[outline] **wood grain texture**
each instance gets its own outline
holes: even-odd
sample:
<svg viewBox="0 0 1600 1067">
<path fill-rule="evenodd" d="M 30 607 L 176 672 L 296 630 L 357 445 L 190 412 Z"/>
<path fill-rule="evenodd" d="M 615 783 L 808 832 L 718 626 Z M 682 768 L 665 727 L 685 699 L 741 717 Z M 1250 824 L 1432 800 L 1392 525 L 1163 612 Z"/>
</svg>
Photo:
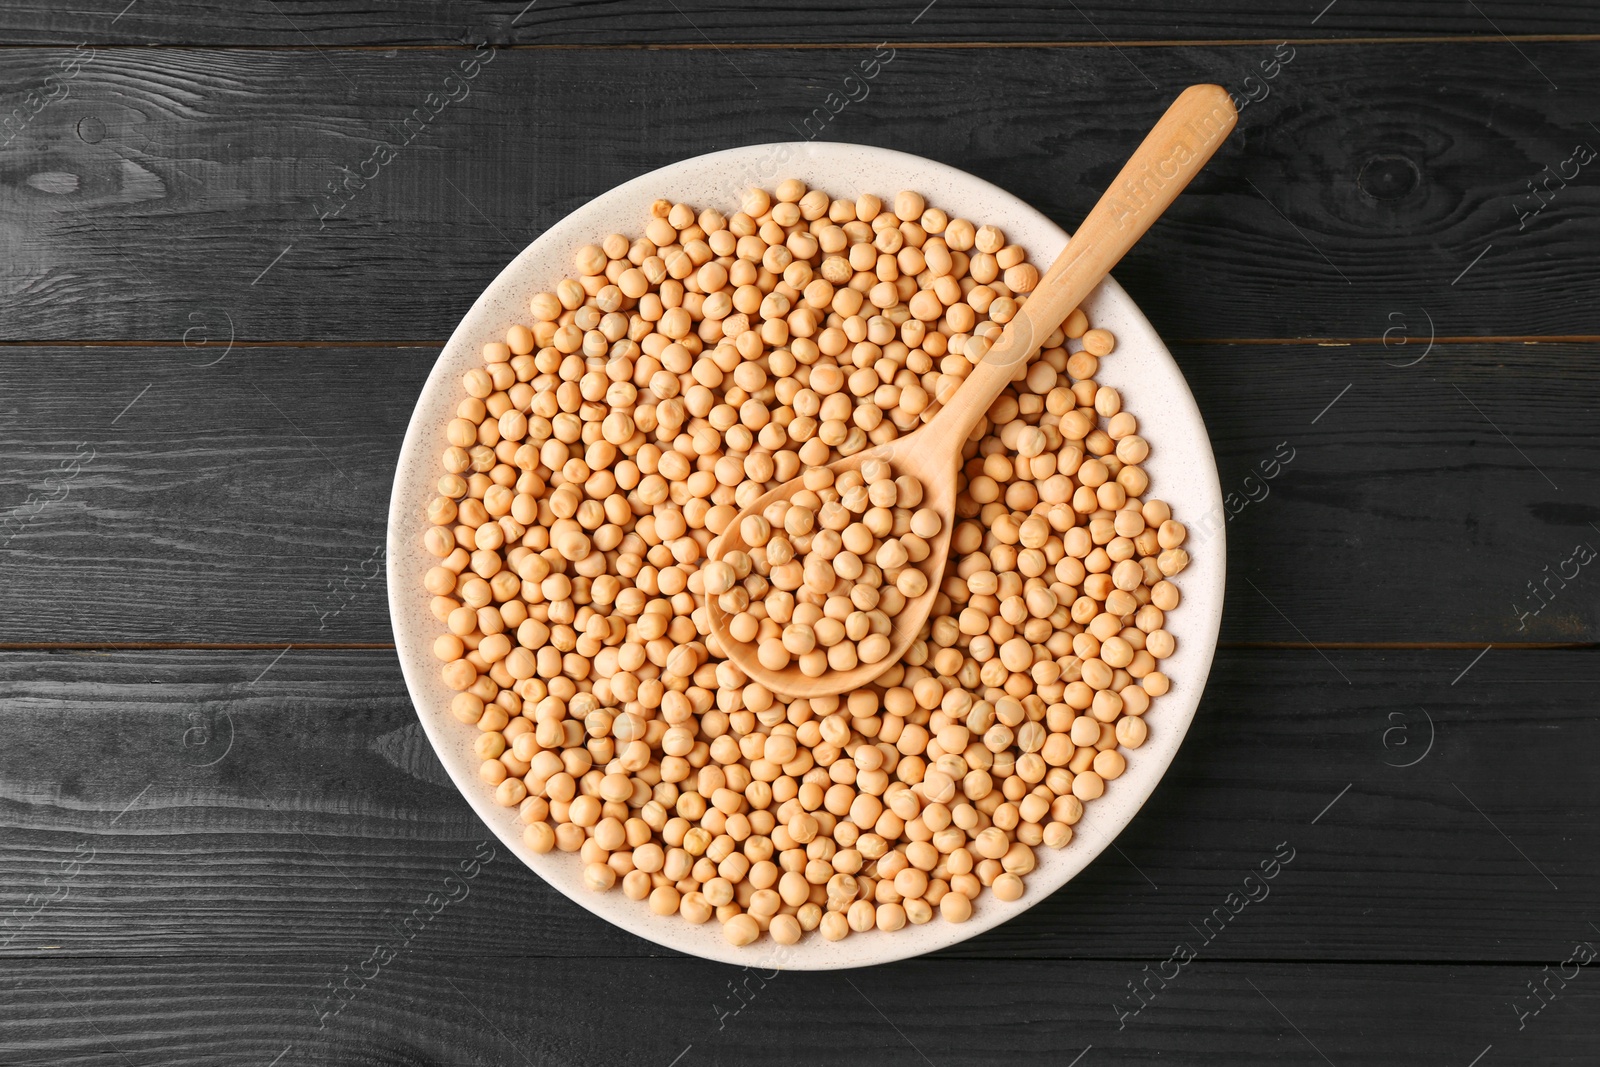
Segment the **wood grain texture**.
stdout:
<svg viewBox="0 0 1600 1067">
<path fill-rule="evenodd" d="M 96 43 L 302 46 L 449 45 L 488 39 L 497 44 L 696 45 L 760 42 L 775 43 L 1042 41 L 1102 44 L 1106 41 L 1458 35 L 1499 40 L 1501 34 L 1593 34 L 1598 27 L 1592 10 L 1574 0 L 1531 6 L 1500 0 L 1474 5 L 1432 0 L 1377 4 L 1345 2 L 1323 12 L 1321 4 L 1295 5 L 1272 0 L 1233 0 L 1215 5 L 1176 0 L 1060 5 L 1031 0 L 995 6 L 904 0 L 888 4 L 841 5 L 817 0 L 770 6 L 726 0 L 691 0 L 665 5 L 634 0 L 561 0 L 434 3 L 408 0 L 376 7 L 347 0 L 245 0 L 237 5 L 191 0 L 142 0 L 129 11 L 117 0 L 69 12 L 44 0 L 22 0 L 9 6 L 0 21 L 6 41 L 73 44 L 86 38 Z"/>
<path fill-rule="evenodd" d="M 466 1067 L 490 1064 L 786 1065 L 844 1063 L 952 1067 L 1009 1063 L 1065 1065 L 1089 1049 L 1079 1063 L 1290 1064 L 1391 1065 L 1397 1062 L 1464 1064 L 1493 1047 L 1482 1063 L 1592 1064 L 1593 1018 L 1600 996 L 1585 970 L 1519 1032 L 1512 1003 L 1540 966 L 1501 967 L 1250 964 L 1195 961 L 1120 1029 L 1113 1000 L 1141 971 L 1127 962 L 1011 962 L 1003 967 L 935 957 L 857 972 L 777 974 L 684 958 L 643 961 L 518 959 L 487 961 L 436 956 L 421 948 L 372 977 L 343 1011 L 318 1026 L 328 984 L 365 956 L 282 954 L 244 966 L 224 959 L 173 959 L 127 962 L 40 960 L 17 965 L 3 981 L 10 1008 L 0 1026 L 12 1062 L 64 1064 L 140 1063 L 323 1065 Z"/>
<path fill-rule="evenodd" d="M 35 628 L 16 610 L 4 614 L 15 640 L 81 641 L 92 636 L 141 641 L 262 641 L 389 641 L 381 563 L 388 495 L 399 444 L 434 350 L 316 352 L 303 359 L 282 351 L 234 350 L 213 367 L 222 346 L 188 348 L 78 349 L 61 361 L 63 376 L 36 377 L 37 362 L 15 349 L 0 355 L 12 417 L 15 477 L 6 481 L 0 556 L 14 589 L 30 585 L 42 598 L 72 597 L 76 622 L 44 638 L 17 636 Z M 33 400 L 20 400 L 28 380 L 36 382 Z"/>
<path fill-rule="evenodd" d="M 1367 652 L 1223 651 L 1180 755 L 1141 815 L 1085 873 L 1025 916 L 942 954 L 962 958 L 1164 959 L 1176 942 L 1190 941 L 1203 959 L 1482 962 L 1548 960 L 1582 933 L 1600 866 L 1600 796 L 1588 767 L 1600 735 L 1593 699 L 1593 653 L 1492 651 L 1453 685 L 1470 656 L 1459 652 Z M 239 961 L 284 952 L 353 953 L 393 932 L 488 835 L 438 766 L 410 707 L 392 652 L 388 651 L 0 653 L 0 726 L 7 738 L 0 815 L 0 954 L 16 957 L 202 956 Z M 497 853 L 448 912 L 449 935 L 426 943 L 430 956 L 640 957 L 665 951 L 606 924 L 558 895 L 495 843 Z M 1291 855 L 1262 898 L 1222 925 L 1207 922 L 1276 851 Z M 1153 731 L 1164 728 L 1159 704 L 1149 715 Z M 1093 805 L 1078 834 L 1093 835 Z"/>
<path fill-rule="evenodd" d="M 173 342 L 202 330 L 259 340 L 443 340 L 476 293 L 524 243 L 580 204 L 623 180 L 697 152 L 808 135 L 907 150 L 959 165 L 1014 192 L 1072 228 L 1165 105 L 1185 84 L 1212 80 L 1237 93 L 1276 62 L 1227 146 L 1116 274 L 1167 338 L 1377 338 L 1395 325 L 1391 315 L 1430 316 L 1439 336 L 1600 336 L 1600 264 L 1588 252 L 1600 236 L 1600 189 L 1573 155 L 1576 144 L 1600 141 L 1585 110 L 1600 88 L 1588 43 L 1298 45 L 1286 65 L 1271 44 L 1137 49 L 899 49 L 886 64 L 859 50 L 493 50 L 486 66 L 469 51 L 99 49 L 50 103 L 11 133 L 0 178 L 10 254 L 0 279 L 0 340 L 152 339 Z M 65 59 L 61 50 L 20 48 L 0 53 L 7 108 L 20 108 Z M 1529 186 L 1548 180 L 1544 201 Z"/>
<path fill-rule="evenodd" d="M 214 642 L 300 644 L 390 641 L 385 588 L 379 560 L 398 445 L 436 350 L 235 348 L 212 367 L 222 345 L 190 347 L 0 348 L 0 392 L 7 398 L 0 445 L 13 460 L 0 476 L 0 566 L 12 610 L 0 614 L 0 643 Z M 1222 639 L 1232 642 L 1593 642 L 1600 633 L 1596 568 L 1568 562 L 1579 544 L 1600 550 L 1600 447 L 1592 433 L 1600 354 L 1588 345 L 1440 345 L 1409 368 L 1425 347 L 1425 333 L 1408 344 L 1348 346 L 1178 346 L 1176 353 L 1209 427 L 1231 518 L 1188 515 L 1196 552 L 1205 550 L 1208 529 L 1226 528 L 1231 572 Z"/>
</svg>

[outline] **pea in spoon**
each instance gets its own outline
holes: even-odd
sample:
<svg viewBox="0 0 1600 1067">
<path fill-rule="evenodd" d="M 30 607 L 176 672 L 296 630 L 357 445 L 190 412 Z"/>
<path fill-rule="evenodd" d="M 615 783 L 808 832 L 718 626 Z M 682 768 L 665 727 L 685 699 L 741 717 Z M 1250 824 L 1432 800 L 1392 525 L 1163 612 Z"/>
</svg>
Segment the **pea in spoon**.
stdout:
<svg viewBox="0 0 1600 1067">
<path fill-rule="evenodd" d="M 928 580 L 927 591 L 908 601 L 894 617 L 888 654 L 878 661 L 808 677 L 796 663 L 775 671 L 759 663 L 756 642 L 738 642 L 729 632 L 730 617 L 711 596 L 707 598 L 712 630 L 725 655 L 752 680 L 783 696 L 793 698 L 835 695 L 862 688 L 899 662 L 929 616 L 943 580 L 955 518 L 956 476 L 964 443 L 1006 386 L 1020 377 L 1029 357 L 1111 270 L 1199 172 L 1235 125 L 1237 115 L 1228 93 L 1217 85 L 1196 85 L 1184 90 L 1158 121 L 987 352 L 950 399 L 923 427 L 908 435 L 829 464 L 836 477 L 873 459 L 886 460 L 895 475 L 909 474 L 924 486 L 922 507 L 934 510 L 943 522 L 921 567 Z M 788 500 L 805 486 L 797 477 L 762 495 L 742 511 L 711 545 L 710 558 L 719 559 L 731 551 L 749 551 L 741 535 L 743 520 L 779 500 Z"/>
</svg>

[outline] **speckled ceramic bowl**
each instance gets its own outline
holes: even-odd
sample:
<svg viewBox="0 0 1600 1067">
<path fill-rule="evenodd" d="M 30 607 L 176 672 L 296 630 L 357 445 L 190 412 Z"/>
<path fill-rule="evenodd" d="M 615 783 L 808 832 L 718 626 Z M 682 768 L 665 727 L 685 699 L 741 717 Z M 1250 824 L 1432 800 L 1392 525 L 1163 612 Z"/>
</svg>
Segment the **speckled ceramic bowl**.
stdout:
<svg viewBox="0 0 1600 1067">
<path fill-rule="evenodd" d="M 477 300 L 444 348 L 420 396 L 401 450 L 389 512 L 387 586 L 398 654 L 418 715 L 443 765 L 473 808 L 513 854 L 571 900 L 616 925 L 663 946 L 731 964 L 811 970 L 857 967 L 912 957 L 962 941 L 1020 915 L 1068 882 L 1111 843 L 1142 806 L 1173 759 L 1195 712 L 1212 661 L 1223 601 L 1224 545 L 1218 477 L 1204 424 L 1180 370 L 1141 312 L 1113 279 L 1100 285 L 1085 304 L 1092 323 L 1115 332 L 1117 351 L 1102 362 L 1099 380 L 1119 389 L 1150 445 L 1151 494 L 1166 500 L 1191 530 L 1191 565 L 1177 580 L 1185 599 L 1167 626 L 1177 639 L 1177 653 L 1163 665 L 1173 687 L 1148 712 L 1149 741 L 1128 756 L 1127 772 L 1087 807 L 1070 845 L 1060 851 L 1041 846 L 1023 899 L 1005 904 L 986 891 L 964 925 L 935 920 L 892 933 L 874 931 L 831 943 L 814 934 L 787 948 L 765 937 L 745 949 L 729 945 L 715 921 L 700 925 L 653 914 L 618 891 L 597 894 L 581 887 L 579 858 L 559 852 L 538 856 L 523 845 L 516 809 L 500 808 L 478 778 L 472 742 L 477 731 L 456 721 L 430 645 L 442 628 L 432 615 L 421 577 L 434 560 L 423 551 L 424 511 L 440 476 L 446 426 L 460 398 L 462 373 L 480 363 L 480 347 L 528 317 L 528 300 L 569 273 L 576 249 L 609 233 L 639 234 L 651 202 L 660 197 L 733 213 L 743 187 L 797 177 L 840 198 L 871 192 L 888 199 L 902 189 L 913 189 L 952 215 L 998 225 L 1043 270 L 1065 244 L 1068 234 L 1018 198 L 958 169 L 915 156 L 872 147 L 829 143 L 786 143 L 739 148 L 688 159 L 637 178 L 597 197 L 553 226 L 512 261 Z"/>
</svg>

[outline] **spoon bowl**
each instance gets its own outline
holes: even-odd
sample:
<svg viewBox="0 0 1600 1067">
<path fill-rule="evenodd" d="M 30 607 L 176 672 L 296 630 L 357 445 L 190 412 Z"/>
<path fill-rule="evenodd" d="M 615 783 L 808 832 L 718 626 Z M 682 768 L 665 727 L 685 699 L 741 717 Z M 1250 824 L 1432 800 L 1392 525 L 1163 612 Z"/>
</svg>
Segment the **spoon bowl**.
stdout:
<svg viewBox="0 0 1600 1067">
<path fill-rule="evenodd" d="M 910 475 L 923 486 L 924 496 L 920 506 L 934 511 L 942 517 L 940 532 L 928 541 L 929 554 L 917 567 L 929 579 L 926 591 L 908 601 L 892 620 L 889 651 L 881 660 L 840 671 L 830 669 L 820 676 L 805 675 L 797 662 L 775 671 L 760 663 L 755 643 L 735 641 L 727 631 L 731 617 L 720 608 L 715 597 L 707 597 L 712 626 L 726 655 L 746 675 L 769 690 L 790 697 L 844 694 L 869 684 L 905 655 L 931 611 L 939 591 L 954 526 L 955 480 L 947 453 L 915 447 L 923 435 L 919 432 L 866 450 L 828 465 L 836 477 L 848 471 L 858 470 L 871 458 L 886 460 L 895 475 Z M 772 502 L 789 499 L 804 487 L 802 478 L 793 479 L 768 491 L 740 513 L 712 547 L 710 558 L 721 559 L 731 551 L 750 551 L 740 532 L 744 516 L 761 514 Z"/>
</svg>

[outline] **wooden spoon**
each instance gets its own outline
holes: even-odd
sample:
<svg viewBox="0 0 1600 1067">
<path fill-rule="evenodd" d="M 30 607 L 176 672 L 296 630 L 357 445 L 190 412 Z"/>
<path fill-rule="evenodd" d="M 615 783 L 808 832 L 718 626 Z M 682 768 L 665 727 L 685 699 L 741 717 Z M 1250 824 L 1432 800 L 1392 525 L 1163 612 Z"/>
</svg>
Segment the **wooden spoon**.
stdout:
<svg viewBox="0 0 1600 1067">
<path fill-rule="evenodd" d="M 755 644 L 735 641 L 728 632 L 730 617 L 708 596 L 712 629 L 726 656 L 752 679 L 776 693 L 793 698 L 843 694 L 867 685 L 900 659 L 925 623 L 942 583 L 955 517 L 956 473 L 962 461 L 962 447 L 1006 385 L 1022 376 L 1028 358 L 1110 271 L 1196 175 L 1235 125 L 1237 115 L 1228 93 L 1217 85 L 1193 85 L 1182 93 L 1153 128 L 988 351 L 951 398 L 923 427 L 911 434 L 830 464 L 835 475 L 860 468 L 869 458 L 884 458 L 896 475 L 909 474 L 924 485 L 923 506 L 939 513 L 943 524 L 922 567 L 928 579 L 927 592 L 907 602 L 893 620 L 890 653 L 878 662 L 808 678 L 796 663 L 775 672 L 759 663 Z M 760 496 L 711 545 L 710 557 L 717 560 L 729 551 L 748 551 L 740 532 L 743 519 L 804 488 L 798 477 Z"/>
</svg>

